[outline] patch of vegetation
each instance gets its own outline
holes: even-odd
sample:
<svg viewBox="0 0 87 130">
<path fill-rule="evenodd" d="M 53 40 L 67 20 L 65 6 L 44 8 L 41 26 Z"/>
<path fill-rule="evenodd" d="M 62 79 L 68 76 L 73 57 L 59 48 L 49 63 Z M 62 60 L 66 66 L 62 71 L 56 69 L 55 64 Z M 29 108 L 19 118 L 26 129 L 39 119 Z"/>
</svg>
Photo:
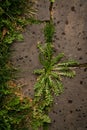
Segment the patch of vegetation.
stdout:
<svg viewBox="0 0 87 130">
<path fill-rule="evenodd" d="M 34 84 L 35 96 L 34 100 L 36 105 L 37 103 L 37 106 L 34 111 L 35 113 L 35 118 L 37 117 L 38 121 L 37 119 L 35 123 L 34 121 L 35 126 L 39 127 L 37 126 L 43 125 L 44 129 L 45 129 L 44 125 L 51 122 L 51 120 L 48 115 L 51 106 L 52 106 L 54 98 L 54 94 L 58 96 L 61 92 L 63 92 L 62 76 L 72 78 L 75 76 L 75 70 L 74 72 L 71 68 L 71 66 L 79 64 L 76 61 L 72 60 L 67 61 L 63 62 L 61 62 L 61 60 L 64 56 L 64 54 L 63 53 L 59 54 L 55 57 L 53 54 L 53 47 L 52 40 L 54 32 L 54 27 L 52 21 L 48 23 L 47 22 L 44 31 L 46 41 L 47 42 L 43 45 L 39 43 L 38 42 L 39 56 L 40 63 L 41 63 L 43 67 L 34 71 L 35 74 L 39 75 L 37 79 L 37 81 L 35 85 Z"/>
<path fill-rule="evenodd" d="M 30 0 L 24 1 L 26 0 L 1 0 L 0 3 L 0 130 L 18 130 L 23 128 L 25 126 L 21 125 L 26 118 L 30 111 L 30 114 L 32 110 L 31 105 L 31 99 L 27 98 L 24 98 L 20 90 L 19 92 L 18 87 L 13 80 L 14 74 L 13 76 L 14 69 L 11 64 L 9 60 L 10 52 L 10 47 L 14 40 L 23 40 L 23 38 L 21 34 L 19 33 L 21 32 L 23 27 L 27 24 L 27 14 L 26 16 L 25 13 L 26 11 L 26 15 L 29 11 L 30 16 L 31 16 L 33 12 L 32 3 L 33 5 L 32 1 L 30 4 Z"/>
<path fill-rule="evenodd" d="M 33 13 L 32 2 L 30 4 L 30 0 L 25 0 L 27 1 L 21 0 L 12 0 L 14 1 L 10 0 L 5 0 L 3 1 L 4 0 L 0 1 L 0 37 L 2 42 L 4 38 L 4 42 L 8 43 L 12 43 L 13 41 L 17 39 L 18 40 L 23 39 L 19 32 L 23 29 L 21 28 L 27 24 L 27 20 L 25 20 L 29 18 L 29 15 L 30 17 Z M 29 13 L 27 16 L 28 11 Z"/>
</svg>

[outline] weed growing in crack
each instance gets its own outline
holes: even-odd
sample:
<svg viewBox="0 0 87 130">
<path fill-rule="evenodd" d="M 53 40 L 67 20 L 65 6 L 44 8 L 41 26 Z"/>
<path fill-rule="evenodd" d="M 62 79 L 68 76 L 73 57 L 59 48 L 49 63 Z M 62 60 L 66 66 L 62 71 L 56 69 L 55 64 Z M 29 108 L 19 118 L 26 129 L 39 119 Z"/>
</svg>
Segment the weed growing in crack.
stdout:
<svg viewBox="0 0 87 130">
<path fill-rule="evenodd" d="M 61 76 L 65 76 L 71 78 L 73 78 L 75 75 L 75 70 L 74 72 L 71 68 L 70 70 L 70 66 L 76 65 L 77 63 L 77 62 L 72 60 L 63 62 L 62 63 L 60 62 L 61 60 L 64 56 L 64 54 L 62 53 L 59 54 L 55 57 L 52 56 L 52 44 L 49 43 L 45 44 L 45 48 L 44 48 L 40 45 L 38 45 L 39 51 L 40 49 L 40 54 L 39 56 L 40 62 L 43 66 L 43 68 L 42 69 L 38 69 L 34 71 L 35 74 L 39 74 L 41 76 L 38 79 L 39 85 L 41 88 L 41 89 L 37 87 L 38 85 L 35 86 L 35 92 L 36 92 L 35 96 L 40 99 L 40 97 L 43 93 L 44 91 L 48 91 L 43 89 L 46 89 L 46 87 L 43 86 L 46 85 L 47 87 L 47 88 L 49 91 L 49 93 L 51 93 L 50 97 L 51 97 L 53 92 L 54 93 L 57 95 L 61 93 L 62 91 L 63 86 L 61 80 L 62 80 Z M 47 101 L 49 101 L 48 99 Z"/>
<path fill-rule="evenodd" d="M 37 74 L 38 76 L 36 84 L 34 86 L 35 94 L 34 101 L 37 105 L 34 112 L 36 113 L 35 118 L 38 118 L 37 123 L 33 123 L 39 126 L 42 125 L 44 126 L 45 123 L 50 123 L 51 121 L 48 115 L 50 108 L 53 102 L 54 96 L 54 94 L 58 96 L 61 92 L 63 92 L 62 76 L 72 78 L 75 76 L 75 71 L 73 71 L 70 67 L 78 64 L 77 61 L 72 60 L 64 61 L 66 62 L 61 62 L 61 60 L 64 56 L 64 54 L 62 53 L 58 54 L 55 58 L 53 55 L 53 50 L 52 39 L 54 32 L 54 27 L 52 21 L 47 23 L 46 22 L 45 30 L 44 28 L 44 33 L 46 41 L 47 42 L 43 45 L 39 43 L 38 44 L 39 53 L 39 57 L 40 63 L 41 63 L 43 67 L 40 69 L 36 69 L 34 72 L 34 74 Z"/>
</svg>

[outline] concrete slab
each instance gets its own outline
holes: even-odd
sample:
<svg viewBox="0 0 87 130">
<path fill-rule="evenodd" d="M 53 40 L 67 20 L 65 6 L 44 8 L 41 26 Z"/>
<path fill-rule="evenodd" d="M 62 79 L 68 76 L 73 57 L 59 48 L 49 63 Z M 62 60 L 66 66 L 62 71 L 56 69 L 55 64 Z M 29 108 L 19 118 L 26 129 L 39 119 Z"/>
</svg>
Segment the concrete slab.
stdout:
<svg viewBox="0 0 87 130">
<path fill-rule="evenodd" d="M 87 62 L 87 13 L 86 15 L 87 9 L 87 1 L 85 0 L 56 0 L 53 7 L 54 17 L 55 33 L 53 41 L 55 47 L 56 55 L 60 52 L 64 52 L 66 57 L 66 59 L 75 59 L 81 63 L 83 63 Z M 50 126 L 49 125 L 49 130 L 86 130 L 87 128 L 87 68 L 79 68 L 76 70 L 77 74 L 74 79 L 69 79 L 65 78 L 63 79 L 64 87 L 64 93 L 62 93 L 59 97 L 55 97 L 55 100 L 54 105 L 50 114 L 51 119 L 52 117 L 52 122 Z M 44 24 L 40 24 L 36 25 L 29 25 L 24 33 L 24 42 L 15 42 L 12 46 L 12 53 L 11 60 L 14 66 L 18 68 L 20 71 L 17 75 L 17 82 L 24 85 L 23 92 L 26 96 L 30 96 L 32 97 L 34 93 L 33 90 L 33 86 L 36 80 L 36 77 L 32 73 L 35 68 L 39 68 L 40 64 L 38 58 L 38 52 L 36 48 L 37 42 L 39 41 L 43 42 L 44 40 L 43 32 Z M 38 10 L 37 14 L 37 19 L 42 20 L 49 20 L 49 4 L 48 0 L 40 0 L 37 3 Z"/>
<path fill-rule="evenodd" d="M 64 1 L 58 0 L 59 1 L 56 0 L 56 1 L 53 8 L 54 14 L 54 23 L 56 31 L 55 30 L 54 40 L 53 40 L 55 48 L 56 54 L 57 54 L 60 52 L 64 52 L 66 57 L 66 59 L 75 59 L 81 63 L 87 63 L 87 13 L 86 15 L 87 9 L 87 1 L 83 0 L 62 0 Z M 76 69 L 77 75 L 74 79 L 70 79 L 70 80 L 65 78 L 63 81 L 64 83 L 64 93 L 59 96 L 60 97 L 55 97 L 55 102 L 51 113 L 50 114 L 50 115 L 52 119 L 52 123 L 49 128 L 49 130 L 86 130 L 87 128 L 87 97 L 87 69 L 85 68 L 81 69 L 81 68 Z"/>
<path fill-rule="evenodd" d="M 49 8 L 49 4 L 50 4 L 49 0 L 37 0 L 35 7 L 36 7 L 37 11 L 36 17 L 37 19 L 42 21 L 49 20 L 50 20 Z"/>
<path fill-rule="evenodd" d="M 87 13 L 86 15 L 87 9 L 87 1 L 83 0 L 72 0 L 65 0 L 61 1 L 61 0 L 56 1 L 54 5 L 54 21 L 56 32 L 55 30 L 54 42 L 55 48 L 57 52 L 64 52 L 67 58 L 71 59 L 72 58 L 76 59 L 77 60 L 81 63 L 83 63 L 87 62 Z"/>
<path fill-rule="evenodd" d="M 64 88 L 64 92 L 60 95 L 61 96 L 55 97 L 55 100 L 53 108 L 51 111 L 50 116 L 52 119 L 52 123 L 49 128 L 49 130 L 86 130 L 87 128 L 87 69 L 81 69 L 81 68 L 76 70 L 77 74 L 75 78 L 74 79 L 70 79 L 70 80 L 66 78 L 63 79 Z"/>
<path fill-rule="evenodd" d="M 12 45 L 11 50 L 12 51 L 11 60 L 12 64 L 19 70 L 16 76 L 17 77 L 17 81 L 16 82 L 21 85 L 23 85 L 26 87 L 23 87 L 23 92 L 26 96 L 33 95 L 33 86 L 35 82 L 35 75 L 33 75 L 33 73 L 34 69 L 39 67 L 40 66 L 39 63 L 40 65 L 38 58 L 37 44 L 39 40 L 40 41 L 43 42 L 44 41 L 43 30 L 44 25 L 43 24 L 39 24 L 37 25 L 29 25 L 26 29 L 26 30 L 23 35 L 24 35 L 24 41 L 22 42 L 16 42 Z"/>
</svg>

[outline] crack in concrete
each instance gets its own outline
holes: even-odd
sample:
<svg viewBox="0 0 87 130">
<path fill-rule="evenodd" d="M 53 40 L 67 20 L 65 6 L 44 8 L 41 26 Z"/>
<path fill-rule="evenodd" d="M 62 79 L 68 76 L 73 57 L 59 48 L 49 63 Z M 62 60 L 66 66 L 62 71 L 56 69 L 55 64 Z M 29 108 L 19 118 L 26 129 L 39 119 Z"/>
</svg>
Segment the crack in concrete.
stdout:
<svg viewBox="0 0 87 130">
<path fill-rule="evenodd" d="M 50 22 L 52 20 L 53 22 L 53 4 L 55 3 L 51 2 L 50 3 L 49 9 L 50 15 Z"/>
<path fill-rule="evenodd" d="M 54 2 L 50 2 L 49 9 L 50 16 L 50 20 L 45 20 L 42 22 L 47 22 L 45 23 L 50 22 L 52 21 L 53 23 L 53 8 Z M 87 62 L 85 63 L 80 63 L 77 65 L 69 66 L 72 67 L 79 68 L 86 67 L 87 69 Z"/>
<path fill-rule="evenodd" d="M 46 22 L 47 24 L 47 22 L 50 23 L 48 22 L 53 21 L 53 4 L 55 3 L 51 2 L 50 3 L 49 8 L 49 12 L 50 16 L 49 20 L 39 20 L 39 22 L 44 23 Z"/>
</svg>

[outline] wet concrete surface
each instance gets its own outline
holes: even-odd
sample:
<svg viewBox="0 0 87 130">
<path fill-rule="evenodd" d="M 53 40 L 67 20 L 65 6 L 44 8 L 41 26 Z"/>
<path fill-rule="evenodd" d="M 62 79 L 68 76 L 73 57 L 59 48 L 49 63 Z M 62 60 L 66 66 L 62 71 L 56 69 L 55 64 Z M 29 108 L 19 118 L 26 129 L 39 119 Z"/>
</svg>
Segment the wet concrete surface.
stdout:
<svg viewBox="0 0 87 130">
<path fill-rule="evenodd" d="M 55 54 L 57 54 L 60 52 L 64 52 L 65 54 L 65 59 L 75 59 L 81 63 L 87 63 L 87 1 L 85 0 L 56 0 L 53 7 L 53 17 L 55 28 L 55 34 L 53 39 L 53 43 L 55 47 Z M 49 126 L 49 130 L 86 130 L 87 128 L 87 68 L 84 67 L 82 68 L 77 67 L 76 71 L 77 75 L 74 79 L 70 79 L 64 78 L 63 77 L 64 91 L 60 96 L 56 97 L 55 98 L 54 104 L 52 109 L 49 115 L 51 116 L 52 122 Z M 15 42 L 12 46 L 11 51 L 12 49 L 12 53 L 11 60 L 14 66 L 20 70 L 17 74 L 17 82 L 20 84 L 24 84 L 23 91 L 23 93 L 27 96 L 31 96 L 32 98 L 34 93 L 33 90 L 33 86 L 36 80 L 36 76 L 32 73 L 34 69 L 42 67 L 41 66 L 38 59 L 37 41 L 38 42 L 39 41 L 44 42 L 44 35 L 43 33 L 44 23 L 40 23 L 42 24 L 38 24 L 28 25 L 25 32 L 23 33 L 24 37 L 24 42 Z M 37 15 L 37 19 L 42 20 L 49 20 L 49 2 L 46 1 L 48 0 L 40 0 L 36 5 L 36 6 L 38 10 Z"/>
</svg>

